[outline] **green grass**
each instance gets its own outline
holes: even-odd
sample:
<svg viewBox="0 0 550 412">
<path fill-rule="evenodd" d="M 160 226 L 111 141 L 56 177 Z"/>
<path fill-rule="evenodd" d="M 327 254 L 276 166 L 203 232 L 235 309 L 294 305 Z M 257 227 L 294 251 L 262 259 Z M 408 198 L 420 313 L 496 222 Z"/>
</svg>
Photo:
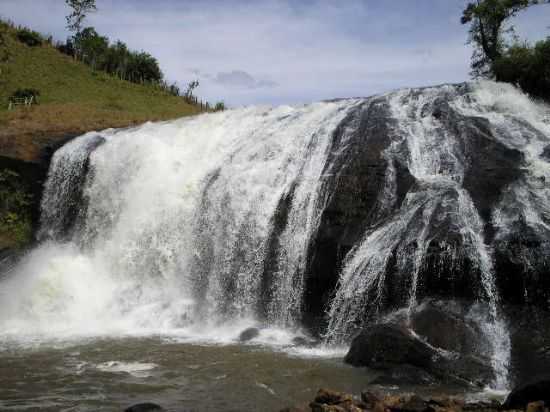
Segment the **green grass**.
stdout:
<svg viewBox="0 0 550 412">
<path fill-rule="evenodd" d="M 46 150 L 62 141 L 65 136 L 113 127 L 124 127 L 149 121 L 164 120 L 200 113 L 198 107 L 187 103 L 180 97 L 173 96 L 153 85 L 140 85 L 121 80 L 99 71 L 93 71 L 90 67 L 63 54 L 47 43 L 34 47 L 30 47 L 17 40 L 16 29 L 0 21 L 0 33 L 7 32 L 5 48 L 0 44 L 0 155 L 17 160 L 40 163 Z M 38 196 L 30 189 L 32 177 L 23 177 L 9 169 L 3 167 L 0 171 L 0 250 L 23 248 L 31 242 L 33 230 L 31 211 L 37 208 Z M 17 89 L 37 89 L 40 93 L 38 104 L 29 108 L 21 107 L 8 111 L 8 100 Z M 1 62 L 5 50 L 10 57 L 6 63 Z"/>
<path fill-rule="evenodd" d="M 122 80 L 102 72 L 94 71 L 89 67 L 61 53 L 49 44 L 35 47 L 30 47 L 16 40 L 15 30 L 0 22 L 8 32 L 7 48 L 10 56 L 0 75 L 0 135 L 13 137 L 34 135 L 75 133 L 112 127 L 122 127 L 151 120 L 165 120 L 198 113 L 198 107 L 184 103 L 182 98 L 171 95 L 153 85 L 139 85 Z M 11 111 L 7 110 L 9 97 L 19 88 L 29 88 L 38 89 L 40 93 L 39 104 L 29 109 L 21 107 Z"/>
</svg>

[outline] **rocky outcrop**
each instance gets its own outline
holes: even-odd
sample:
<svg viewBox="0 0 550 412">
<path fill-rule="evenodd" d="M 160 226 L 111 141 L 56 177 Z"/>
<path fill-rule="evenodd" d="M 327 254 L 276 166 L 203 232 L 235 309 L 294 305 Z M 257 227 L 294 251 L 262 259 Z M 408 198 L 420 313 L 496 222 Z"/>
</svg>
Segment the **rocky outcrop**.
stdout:
<svg viewBox="0 0 550 412">
<path fill-rule="evenodd" d="M 550 376 L 532 381 L 521 385 L 512 390 L 506 399 L 503 405 L 503 409 L 523 409 L 527 407 L 529 403 L 542 401 L 545 405 L 550 406 Z"/>
<path fill-rule="evenodd" d="M 238 337 L 239 342 L 246 342 L 251 340 L 259 336 L 260 332 L 259 328 L 251 327 L 244 330 L 240 333 L 239 338 Z"/>
<path fill-rule="evenodd" d="M 542 275 L 549 263 L 550 234 L 532 224 L 522 225 L 526 211 L 516 187 L 531 187 L 526 155 L 520 144 L 515 144 L 510 129 L 519 129 L 524 135 L 543 137 L 540 132 L 522 120 L 508 119 L 509 124 L 496 123 L 481 112 L 460 109 L 462 102 L 472 103 L 472 85 L 463 85 L 408 90 L 369 99 L 356 107 L 335 130 L 323 182 L 324 207 L 319 226 L 309 247 L 305 278 L 304 319 L 307 324 L 317 325 L 325 320 L 323 314 L 330 303 L 344 269 L 355 270 L 354 276 L 374 279 L 353 305 L 363 305 L 362 317 L 347 320 L 348 324 L 365 324 L 378 314 L 407 305 L 413 282 L 417 298 L 436 297 L 473 300 L 487 297 L 488 286 L 485 279 L 494 275 L 499 294 L 504 301 L 547 305 L 550 288 L 550 278 Z M 388 232 L 379 236 L 386 244 L 382 252 L 380 268 L 368 263 L 351 268 L 355 256 L 361 252 L 360 243 L 366 244 L 385 228 Z M 513 204 L 520 223 L 505 227 L 494 218 L 507 203 Z M 494 258 L 488 256 L 492 249 Z"/>
<path fill-rule="evenodd" d="M 362 392 L 360 397 L 345 393 L 324 389 L 320 389 L 313 401 L 304 407 L 294 407 L 282 409 L 281 412 L 360 412 L 364 411 L 385 412 L 452 412 L 473 411 L 494 412 L 502 410 L 497 402 L 466 402 L 458 397 L 441 395 L 426 399 L 414 394 L 404 394 L 386 395 L 368 391 Z"/>
<path fill-rule="evenodd" d="M 344 361 L 354 366 L 364 366 L 384 372 L 373 383 L 386 385 L 431 384 L 445 382 L 477 386 L 482 386 L 490 382 L 494 377 L 490 360 L 487 356 L 491 351 L 491 345 L 478 323 L 471 318 L 466 309 L 468 302 L 427 300 L 411 310 L 403 310 L 388 316 L 381 322 L 367 327 L 354 338 Z"/>
<path fill-rule="evenodd" d="M 387 216 L 392 210 L 396 210 L 415 181 L 404 163 L 398 162 L 392 165 L 396 168 L 397 182 L 397 199 L 394 205 L 381 205 L 377 200 L 384 187 L 388 161 L 383 152 L 393 143 L 391 129 L 393 124 L 388 103 L 385 99 L 380 98 L 364 104 L 350 114 L 334 132 L 331 153 L 324 175 L 327 176 L 323 190 L 327 200 L 316 237 L 311 243 L 307 268 L 304 316 L 307 323 L 323 322 L 322 315 L 338 280 L 337 275 L 341 269 L 343 260 L 346 255 L 361 238 L 367 228 L 380 220 L 380 214 Z"/>
<path fill-rule="evenodd" d="M 417 379 L 425 383 L 445 382 L 477 386 L 482 387 L 490 382 L 494 378 L 492 369 L 488 360 L 467 352 L 461 353 L 444 351 L 442 347 L 436 347 L 421 339 L 411 330 L 402 325 L 387 323 L 370 326 L 354 338 L 344 361 L 354 366 L 364 366 L 385 372 L 381 377 L 377 378 L 377 383 L 386 383 L 406 384 Z"/>
</svg>

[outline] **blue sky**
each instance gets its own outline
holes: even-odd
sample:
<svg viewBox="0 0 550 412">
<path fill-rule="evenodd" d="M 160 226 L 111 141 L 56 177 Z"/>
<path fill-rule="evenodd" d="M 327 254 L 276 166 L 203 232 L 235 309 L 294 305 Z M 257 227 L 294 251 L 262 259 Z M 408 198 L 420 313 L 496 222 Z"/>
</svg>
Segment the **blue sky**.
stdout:
<svg viewBox="0 0 550 412">
<path fill-rule="evenodd" d="M 466 0 L 353 0 L 339 1 L 321 0 L 271 1 L 233 0 L 97 0 L 98 10 L 85 22 L 113 40 L 121 39 L 134 49 L 147 51 L 157 57 L 168 80 L 184 85 L 195 78 L 201 82 L 198 95 L 211 101 L 222 99 L 231 105 L 302 103 L 339 97 L 366 96 L 405 86 L 419 86 L 468 80 L 470 48 L 465 45 L 468 30 L 458 22 Z M 64 0 L 0 0 L 0 15 L 63 40 L 67 35 L 64 17 L 67 13 Z M 550 5 L 532 7 L 513 21 L 521 38 L 542 39 L 550 33 Z"/>
</svg>

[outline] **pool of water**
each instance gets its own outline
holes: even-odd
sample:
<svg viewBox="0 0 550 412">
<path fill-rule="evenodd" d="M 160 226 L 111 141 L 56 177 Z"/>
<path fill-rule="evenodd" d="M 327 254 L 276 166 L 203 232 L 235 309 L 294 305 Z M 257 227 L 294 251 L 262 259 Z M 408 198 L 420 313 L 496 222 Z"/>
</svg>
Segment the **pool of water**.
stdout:
<svg viewBox="0 0 550 412">
<path fill-rule="evenodd" d="M 278 411 L 284 407 L 309 403 L 321 387 L 358 394 L 378 375 L 374 372 L 363 368 L 354 368 L 342 363 L 343 351 L 336 349 L 283 346 L 275 347 L 266 344 L 191 343 L 181 338 L 156 336 L 152 337 L 139 337 L 86 338 L 55 340 L 0 340 L 0 411 L 79 411 L 121 411 L 133 404 L 146 401 L 158 403 L 169 411 L 251 411 Z M 462 394 L 457 388 L 427 387 L 374 387 L 378 392 L 413 391 L 424 395 L 446 393 Z"/>
<path fill-rule="evenodd" d="M 145 401 L 153 401 L 172 411 L 276 411 L 286 406 L 309 401 L 321 386 L 358 393 L 375 376 L 364 369 L 355 369 L 344 364 L 339 356 L 316 356 L 315 352 L 296 354 L 271 349 L 261 345 L 240 345 L 190 344 L 170 338 L 151 337 L 147 338 L 127 338 L 48 342 L 3 343 L 0 353 L 0 411 L 119 411 L 132 404 Z"/>
</svg>

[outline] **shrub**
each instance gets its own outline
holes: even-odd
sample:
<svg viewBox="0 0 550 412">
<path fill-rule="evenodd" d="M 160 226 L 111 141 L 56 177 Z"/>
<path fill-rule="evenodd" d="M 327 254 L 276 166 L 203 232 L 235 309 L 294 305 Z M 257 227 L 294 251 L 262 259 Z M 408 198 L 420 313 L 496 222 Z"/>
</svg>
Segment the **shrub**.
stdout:
<svg viewBox="0 0 550 412">
<path fill-rule="evenodd" d="M 18 89 L 10 96 L 10 100 L 16 99 L 19 98 L 29 98 L 33 97 L 34 102 L 37 103 L 38 98 L 40 94 L 39 90 L 32 88 L 26 88 L 22 89 Z"/>
<path fill-rule="evenodd" d="M 17 247 L 23 246 L 29 242 L 32 236 L 31 210 L 33 198 L 28 191 L 21 178 L 15 171 L 4 169 L 0 171 L 0 201 L 0 245 L 7 240 L 9 245 Z"/>
<path fill-rule="evenodd" d="M 216 111 L 224 111 L 225 109 L 225 105 L 223 101 L 218 101 L 220 102 L 216 102 L 214 107 L 213 110 Z"/>
<path fill-rule="evenodd" d="M 24 28 L 17 30 L 17 39 L 21 42 L 31 47 L 40 46 L 43 42 L 43 38 L 38 32 L 34 31 Z"/>
</svg>

